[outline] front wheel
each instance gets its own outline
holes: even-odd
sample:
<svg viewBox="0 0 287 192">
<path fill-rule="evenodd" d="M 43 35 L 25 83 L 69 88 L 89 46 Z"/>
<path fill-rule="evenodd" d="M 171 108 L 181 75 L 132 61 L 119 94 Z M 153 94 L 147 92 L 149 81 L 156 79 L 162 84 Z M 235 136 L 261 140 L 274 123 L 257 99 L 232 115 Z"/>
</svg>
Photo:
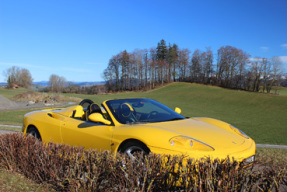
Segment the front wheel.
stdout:
<svg viewBox="0 0 287 192">
<path fill-rule="evenodd" d="M 29 134 L 34 137 L 40 141 L 42 141 L 39 131 L 36 129 L 38 128 L 32 127 L 28 129 L 27 132 Z"/>
<path fill-rule="evenodd" d="M 125 144 L 124 145 L 120 151 L 122 153 L 128 155 L 131 159 L 135 159 L 135 155 L 137 154 L 144 155 L 148 155 L 150 151 L 148 148 L 148 147 L 141 143 L 137 142 L 129 142 Z"/>
</svg>

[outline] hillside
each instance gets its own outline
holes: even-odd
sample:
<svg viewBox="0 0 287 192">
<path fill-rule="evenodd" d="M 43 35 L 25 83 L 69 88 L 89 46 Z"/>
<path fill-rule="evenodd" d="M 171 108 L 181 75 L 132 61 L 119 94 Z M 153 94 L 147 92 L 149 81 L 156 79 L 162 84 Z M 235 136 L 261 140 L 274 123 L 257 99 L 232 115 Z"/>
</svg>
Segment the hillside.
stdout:
<svg viewBox="0 0 287 192">
<path fill-rule="evenodd" d="M 186 83 L 173 83 L 167 86 L 148 92 L 127 93 L 98 95 L 68 95 L 84 98 L 89 98 L 99 103 L 107 99 L 134 97 L 142 97 L 151 98 L 163 103 L 171 108 L 180 107 L 184 116 L 193 117 L 210 117 L 222 120 L 231 123 L 245 132 L 259 143 L 282 144 L 287 144 L 286 136 L 287 138 L 287 96 L 280 96 L 225 89 L 217 87 L 194 84 Z"/>
<path fill-rule="evenodd" d="M 97 104 L 107 99 L 140 97 L 151 98 L 163 103 L 171 108 L 180 107 L 184 116 L 191 117 L 209 117 L 219 119 L 231 123 L 245 132 L 253 138 L 257 143 L 280 144 L 287 144 L 286 136 L 287 138 L 287 96 L 278 96 L 269 94 L 255 93 L 225 89 L 217 87 L 186 83 L 173 83 L 164 87 L 147 92 L 133 92 L 113 94 L 95 95 L 69 94 L 64 95 L 81 98 L 88 98 L 94 100 Z M 12 124 L 21 124 L 22 120 L 24 114 L 31 110 L 22 111 L 0 112 L 0 121 Z M 0 89 L 0 95 L 10 98 L 17 94 L 21 93 L 28 90 L 5 90 Z"/>
</svg>

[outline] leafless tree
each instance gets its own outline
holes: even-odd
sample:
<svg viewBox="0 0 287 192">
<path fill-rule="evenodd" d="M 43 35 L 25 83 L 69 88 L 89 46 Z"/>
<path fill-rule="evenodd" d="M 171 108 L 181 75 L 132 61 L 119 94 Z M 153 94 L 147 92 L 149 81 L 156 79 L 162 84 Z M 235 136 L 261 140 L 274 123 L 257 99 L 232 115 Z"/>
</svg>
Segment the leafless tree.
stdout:
<svg viewBox="0 0 287 192">
<path fill-rule="evenodd" d="M 18 84 L 23 87 L 28 88 L 32 85 L 32 81 L 33 81 L 30 71 L 24 68 L 22 70 L 21 68 L 20 75 L 20 76 Z"/>
<path fill-rule="evenodd" d="M 283 74 L 282 69 L 282 62 L 280 58 L 276 56 L 275 56 L 271 58 L 272 77 L 270 90 L 268 91 L 270 92 L 272 86 L 274 85 L 275 87 L 275 94 L 279 94 L 279 89 L 278 89 L 282 80 L 282 72 Z"/>
<path fill-rule="evenodd" d="M 266 58 L 262 58 L 262 62 L 261 60 L 263 67 L 262 79 L 263 85 L 263 93 L 264 93 L 266 89 L 267 92 L 267 88 L 269 84 L 269 80 L 271 76 L 271 62 Z"/>
<path fill-rule="evenodd" d="M 201 63 L 203 75 L 202 83 L 210 83 L 211 78 L 213 71 L 213 55 L 212 51 L 210 47 L 208 47 L 206 51 L 201 54 L 201 59 L 202 65 Z"/>
<path fill-rule="evenodd" d="M 260 88 L 260 86 L 262 78 L 263 68 L 264 70 L 262 59 L 258 57 L 256 57 L 255 60 L 256 61 L 250 62 L 251 67 L 250 68 L 252 69 L 250 69 L 252 81 L 252 91 L 259 92 Z"/>
<path fill-rule="evenodd" d="M 200 83 L 198 82 L 200 82 L 200 78 L 202 69 L 201 62 L 201 51 L 198 49 L 197 49 L 193 52 L 191 62 L 191 80 L 194 82 Z"/>
<path fill-rule="evenodd" d="M 62 92 L 64 89 L 66 83 L 66 79 L 63 77 L 57 76 L 59 75 L 52 74 L 49 79 L 49 84 L 52 92 Z"/>
<path fill-rule="evenodd" d="M 240 49 L 230 46 L 224 46 L 218 49 L 217 66 L 217 77 L 219 84 L 219 85 L 230 88 L 240 88 L 241 85 L 238 85 L 238 82 L 240 82 L 237 77 L 242 78 L 242 72 L 244 71 L 244 67 L 246 64 L 248 60 L 249 55 Z"/>
<path fill-rule="evenodd" d="M 188 73 L 187 75 L 188 66 L 190 58 L 190 51 L 187 49 L 181 49 L 183 50 L 179 50 L 178 55 L 178 60 L 179 76 L 179 80 L 182 81 L 186 81 L 187 77 Z"/>
</svg>

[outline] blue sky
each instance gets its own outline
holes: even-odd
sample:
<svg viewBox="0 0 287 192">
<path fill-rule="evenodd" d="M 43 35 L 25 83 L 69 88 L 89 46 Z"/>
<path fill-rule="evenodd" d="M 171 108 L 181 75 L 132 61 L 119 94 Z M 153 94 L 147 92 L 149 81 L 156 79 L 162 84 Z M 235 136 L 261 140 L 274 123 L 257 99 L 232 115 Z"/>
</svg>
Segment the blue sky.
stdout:
<svg viewBox="0 0 287 192">
<path fill-rule="evenodd" d="M 104 1 L 90 0 L 0 0 L 0 82 L 6 81 L 3 72 L 12 66 L 17 66 L 28 69 L 31 73 L 34 81 L 47 81 L 52 73 L 65 77 L 69 81 L 101 81 L 103 71 L 107 66 L 109 58 L 123 50 L 132 51 L 137 48 L 141 49 L 155 47 L 160 40 L 164 39 L 170 43 L 175 43 L 181 48 L 188 48 L 192 52 L 197 48 L 203 50 L 207 47 L 211 47 L 214 53 L 222 46 L 230 45 L 242 49 L 247 52 L 253 57 L 265 57 L 280 56 L 284 64 L 284 70 L 287 71 L 287 0 L 242 0 L 238 1 L 228 0 L 224 1 L 218 0 L 185 1 L 181 0 L 172 1 L 166 0 L 119 0 L 115 1 L 109 0 Z"/>
</svg>

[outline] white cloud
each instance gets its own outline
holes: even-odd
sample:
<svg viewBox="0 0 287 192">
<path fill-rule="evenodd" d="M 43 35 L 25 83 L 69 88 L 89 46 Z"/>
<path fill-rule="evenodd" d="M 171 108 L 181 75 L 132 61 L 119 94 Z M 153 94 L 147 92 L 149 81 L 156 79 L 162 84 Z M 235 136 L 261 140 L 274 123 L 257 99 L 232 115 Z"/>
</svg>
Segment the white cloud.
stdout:
<svg viewBox="0 0 287 192">
<path fill-rule="evenodd" d="M 279 56 L 280 59 L 282 63 L 283 63 L 287 64 L 287 56 Z"/>
<path fill-rule="evenodd" d="M 263 58 L 249 58 L 249 61 L 259 61 Z"/>
<path fill-rule="evenodd" d="M 287 44 L 282 44 L 281 47 L 285 49 L 287 49 Z"/>
<path fill-rule="evenodd" d="M 34 65 L 22 63 L 10 63 L 0 62 L 0 66 L 1 65 L 9 67 L 16 66 L 22 68 L 34 68 L 48 70 L 52 69 L 49 67 L 38 65 Z"/>
<path fill-rule="evenodd" d="M 263 46 L 261 46 L 260 49 L 264 51 L 268 51 L 269 49 L 269 47 Z"/>
<path fill-rule="evenodd" d="M 249 58 L 248 60 L 251 62 L 259 61 L 260 63 L 262 60 L 263 59 L 267 59 L 265 60 L 270 61 L 270 59 L 263 57 L 256 57 L 254 58 Z"/>
</svg>

